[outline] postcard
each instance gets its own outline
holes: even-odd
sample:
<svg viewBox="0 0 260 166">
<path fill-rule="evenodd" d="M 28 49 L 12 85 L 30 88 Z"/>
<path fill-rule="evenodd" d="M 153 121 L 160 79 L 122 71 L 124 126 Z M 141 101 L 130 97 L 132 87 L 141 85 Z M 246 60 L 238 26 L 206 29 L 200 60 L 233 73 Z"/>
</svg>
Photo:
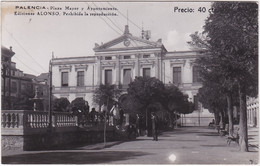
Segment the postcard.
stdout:
<svg viewBox="0 0 260 166">
<path fill-rule="evenodd" d="M 9 164 L 198 164 L 259 164 L 258 96 L 258 6 L 257 2 L 165 1 L 46 1 L 1 1 L 1 23 L 2 95 L 1 100 L 2 112 L 2 164 Z"/>
</svg>

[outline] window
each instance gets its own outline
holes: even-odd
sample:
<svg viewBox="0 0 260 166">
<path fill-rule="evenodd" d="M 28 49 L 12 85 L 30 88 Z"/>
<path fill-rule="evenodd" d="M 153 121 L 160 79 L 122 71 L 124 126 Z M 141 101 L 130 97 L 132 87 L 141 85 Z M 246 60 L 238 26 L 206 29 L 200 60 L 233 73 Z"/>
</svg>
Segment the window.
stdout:
<svg viewBox="0 0 260 166">
<path fill-rule="evenodd" d="M 181 78 L 181 67 L 173 67 L 173 83 L 178 84 L 182 83 Z"/>
<path fill-rule="evenodd" d="M 26 86 L 23 82 L 21 85 L 21 90 L 25 90 L 26 88 Z"/>
<path fill-rule="evenodd" d="M 112 60 L 112 57 L 111 56 L 107 56 L 106 55 L 105 60 Z"/>
<path fill-rule="evenodd" d="M 68 85 L 68 72 L 64 72 L 60 73 L 62 74 L 61 80 L 62 78 L 61 82 L 63 83 L 61 83 L 63 87 L 67 87 Z"/>
<path fill-rule="evenodd" d="M 17 83 L 16 82 L 12 82 L 11 85 L 11 91 L 12 93 L 16 93 L 17 91 Z"/>
<path fill-rule="evenodd" d="M 112 82 L 112 70 L 105 70 L 105 84 L 110 84 L 111 86 Z"/>
<path fill-rule="evenodd" d="M 150 58 L 150 55 L 149 54 L 145 54 L 144 56 L 143 54 L 143 58 Z"/>
<path fill-rule="evenodd" d="M 78 71 L 77 74 L 77 86 L 84 86 L 84 71 Z"/>
<path fill-rule="evenodd" d="M 197 83 L 201 82 L 200 71 L 200 67 L 196 66 L 193 66 L 193 83 Z"/>
<path fill-rule="evenodd" d="M 124 69 L 123 74 L 123 85 L 128 85 L 130 83 L 132 78 L 131 77 L 131 69 Z"/>
<path fill-rule="evenodd" d="M 143 68 L 143 77 L 150 77 L 150 68 Z"/>
<path fill-rule="evenodd" d="M 124 59 L 131 59 L 131 56 L 129 55 L 125 56 L 124 55 Z"/>
</svg>

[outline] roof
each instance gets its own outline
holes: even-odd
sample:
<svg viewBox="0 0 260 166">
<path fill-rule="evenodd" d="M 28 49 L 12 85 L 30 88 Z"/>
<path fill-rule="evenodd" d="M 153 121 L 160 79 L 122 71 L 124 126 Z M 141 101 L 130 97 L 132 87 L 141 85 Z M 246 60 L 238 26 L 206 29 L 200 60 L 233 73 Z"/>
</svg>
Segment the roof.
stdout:
<svg viewBox="0 0 260 166">
<path fill-rule="evenodd" d="M 26 74 L 25 72 L 24 77 L 26 78 L 33 79 L 37 76 L 30 74 Z"/>
<path fill-rule="evenodd" d="M 3 56 L 7 56 L 11 57 L 16 53 L 12 51 L 12 47 L 10 47 L 10 49 L 7 48 L 1 45 L 1 53 Z"/>
<path fill-rule="evenodd" d="M 49 79 L 49 73 L 41 73 L 39 76 L 35 77 L 35 80 L 38 82 L 44 82 Z"/>
<path fill-rule="evenodd" d="M 96 44 L 95 43 L 95 47 L 93 50 L 96 52 L 110 50 L 124 49 L 125 50 L 132 49 L 137 48 L 135 49 L 142 48 L 162 48 L 166 50 L 162 43 L 160 39 L 156 42 L 152 41 L 139 37 L 134 36 L 130 33 L 129 32 L 128 25 L 126 25 L 124 34 L 117 38 L 105 43 L 100 45 Z M 130 42 L 126 44 L 125 41 L 129 41 Z"/>
</svg>

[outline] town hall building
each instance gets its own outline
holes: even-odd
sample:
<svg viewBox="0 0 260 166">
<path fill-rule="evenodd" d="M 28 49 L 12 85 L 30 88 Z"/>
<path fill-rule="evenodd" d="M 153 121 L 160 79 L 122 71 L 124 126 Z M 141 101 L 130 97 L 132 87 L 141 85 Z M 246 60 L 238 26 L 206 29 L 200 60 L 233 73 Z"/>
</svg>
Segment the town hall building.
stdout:
<svg viewBox="0 0 260 166">
<path fill-rule="evenodd" d="M 93 90 L 101 84 L 115 84 L 121 89 L 126 90 L 130 82 L 133 81 L 136 76 L 144 76 L 155 77 L 162 81 L 164 84 L 168 84 L 172 83 L 179 87 L 182 92 L 188 95 L 191 102 L 196 102 L 196 96 L 198 89 L 202 86 L 199 73 L 199 68 L 194 61 L 200 56 L 204 56 L 202 52 L 194 51 L 180 51 L 168 52 L 164 46 L 161 39 L 155 41 L 151 41 L 148 35 L 142 31 L 141 37 L 136 37 L 130 33 L 128 25 L 126 25 L 123 34 L 117 38 L 100 45 L 96 44 L 94 48 L 95 55 L 91 56 L 87 55 L 82 57 L 54 58 L 51 61 L 52 75 L 53 95 L 59 98 L 64 97 L 71 101 L 76 98 L 80 97 L 87 101 L 91 108 L 96 107 L 92 101 Z"/>
</svg>

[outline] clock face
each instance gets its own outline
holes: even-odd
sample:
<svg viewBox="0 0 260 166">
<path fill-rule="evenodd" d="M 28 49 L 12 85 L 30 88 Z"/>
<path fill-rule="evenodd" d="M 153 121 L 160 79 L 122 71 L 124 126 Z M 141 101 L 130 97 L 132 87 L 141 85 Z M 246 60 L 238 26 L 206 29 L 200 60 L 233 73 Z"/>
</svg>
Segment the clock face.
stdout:
<svg viewBox="0 0 260 166">
<path fill-rule="evenodd" d="M 124 44 L 127 48 L 130 44 L 130 41 L 129 40 L 125 40 L 124 43 Z"/>
</svg>

